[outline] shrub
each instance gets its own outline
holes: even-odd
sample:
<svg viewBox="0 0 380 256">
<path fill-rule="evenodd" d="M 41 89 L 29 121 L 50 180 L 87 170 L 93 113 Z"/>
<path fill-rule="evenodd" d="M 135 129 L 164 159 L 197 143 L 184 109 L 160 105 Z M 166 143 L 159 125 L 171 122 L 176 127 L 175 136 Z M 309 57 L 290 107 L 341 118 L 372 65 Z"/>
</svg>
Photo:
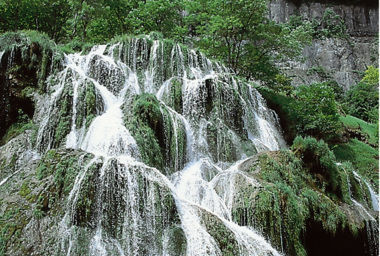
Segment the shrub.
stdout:
<svg viewBox="0 0 380 256">
<path fill-rule="evenodd" d="M 317 140 L 311 137 L 306 137 L 304 138 L 299 136 L 295 138 L 295 139 L 291 148 L 297 156 L 301 158 L 310 171 L 314 173 L 319 174 L 326 178 L 332 192 L 337 192 L 338 186 L 338 181 L 339 171 L 336 165 L 336 159 L 334 154 L 329 148 L 327 144 L 322 140 Z"/>
</svg>

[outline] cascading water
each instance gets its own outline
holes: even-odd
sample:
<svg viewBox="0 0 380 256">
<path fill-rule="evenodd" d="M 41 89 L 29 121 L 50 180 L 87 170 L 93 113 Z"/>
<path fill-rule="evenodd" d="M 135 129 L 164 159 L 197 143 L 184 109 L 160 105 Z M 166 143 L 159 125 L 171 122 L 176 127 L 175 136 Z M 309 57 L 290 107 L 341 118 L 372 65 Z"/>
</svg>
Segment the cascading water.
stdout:
<svg viewBox="0 0 380 256">
<path fill-rule="evenodd" d="M 88 54 L 72 54 L 66 56 L 62 71 L 54 75 L 49 85 L 51 92 L 47 114 L 40 127 L 37 139 L 37 149 L 42 152 L 58 146 L 84 151 L 94 155 L 93 160 L 82 164 L 83 168 L 79 173 L 67 200 L 66 213 L 60 225 L 63 236 L 59 250 L 66 255 L 224 255 L 228 252 L 241 255 L 280 255 L 251 227 L 238 226 L 231 218 L 231 205 L 234 198 L 234 186 L 232 180 L 236 175 L 256 187 L 257 181 L 239 172 L 239 165 L 244 158 L 263 150 L 277 150 L 285 146 L 278 125 L 276 114 L 267 108 L 263 99 L 257 91 L 246 83 L 236 80 L 224 66 L 209 60 L 201 53 L 173 44 L 142 38 L 135 38 L 113 45 L 94 46 Z M 149 155 L 150 148 L 142 142 L 158 145 L 157 155 Z M 153 133 L 154 141 L 144 138 Z M 58 115 L 63 112 L 69 113 L 68 117 Z"/>
</svg>

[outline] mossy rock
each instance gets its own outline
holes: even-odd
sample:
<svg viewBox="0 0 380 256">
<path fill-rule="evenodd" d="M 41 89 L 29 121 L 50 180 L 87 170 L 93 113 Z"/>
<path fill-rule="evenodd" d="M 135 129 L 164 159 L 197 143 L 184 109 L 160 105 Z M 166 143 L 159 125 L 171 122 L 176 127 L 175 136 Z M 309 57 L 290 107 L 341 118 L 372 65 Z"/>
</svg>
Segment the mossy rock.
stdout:
<svg viewBox="0 0 380 256">
<path fill-rule="evenodd" d="M 124 122 L 127 127 L 136 141 L 143 161 L 147 164 L 158 169 L 167 175 L 179 170 L 184 166 L 186 154 L 186 143 L 185 128 L 180 119 L 170 114 L 168 110 L 157 99 L 153 94 L 142 94 L 135 97 L 133 101 L 132 114 L 128 113 L 128 106 L 124 104 L 124 114 L 125 112 Z M 175 135 L 175 130 L 177 133 L 177 138 Z"/>
<path fill-rule="evenodd" d="M 236 240 L 234 233 L 226 227 L 224 223 L 216 216 L 210 213 L 204 211 L 202 214 L 202 222 L 206 229 L 209 234 L 214 238 L 217 243 L 219 248 L 221 251 L 223 256 L 231 256 L 236 255 L 236 253 L 240 251 L 238 242 Z"/>
<path fill-rule="evenodd" d="M 76 126 L 78 128 L 84 126 L 88 128 L 97 115 L 101 115 L 104 111 L 104 102 L 101 96 L 95 87 L 95 85 L 90 81 L 86 80 L 83 85 L 78 88 L 79 92 L 78 91 L 78 96 L 76 108 L 77 109 Z"/>
<path fill-rule="evenodd" d="M 94 163 L 86 169 L 88 170 L 83 170 L 86 172 L 81 184 L 77 200 L 74 207 L 74 214 L 71 221 L 73 225 L 81 227 L 91 228 L 90 229 L 95 227 L 96 215 L 97 211 L 96 209 L 97 205 L 96 196 L 98 195 L 97 190 L 99 186 L 100 178 L 100 170 L 102 166 L 101 163 Z"/>
</svg>

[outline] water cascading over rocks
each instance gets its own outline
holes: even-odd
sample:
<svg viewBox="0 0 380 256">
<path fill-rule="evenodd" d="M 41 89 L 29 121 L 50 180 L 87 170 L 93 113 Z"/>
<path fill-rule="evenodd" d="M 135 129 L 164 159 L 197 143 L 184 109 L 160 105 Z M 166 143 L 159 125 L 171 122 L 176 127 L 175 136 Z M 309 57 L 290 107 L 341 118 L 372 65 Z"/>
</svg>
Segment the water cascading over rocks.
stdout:
<svg viewBox="0 0 380 256">
<path fill-rule="evenodd" d="M 216 62 L 211 61 L 199 52 L 170 42 L 154 40 L 149 37 L 123 39 L 116 44 L 94 46 L 89 52 L 64 55 L 61 64 L 53 68 L 45 86 L 46 93 L 37 97 L 34 121 L 40 125 L 33 134 L 33 141 L 25 148 L 40 180 L 46 181 L 46 187 L 36 200 L 38 205 L 34 214 L 36 230 L 45 228 L 56 235 L 39 251 L 61 255 L 280 255 L 259 233 L 251 227 L 240 226 L 234 222 L 231 213 L 231 205 L 234 198 L 234 187 L 220 177 L 240 172 L 236 169 L 242 160 L 260 151 L 277 150 L 285 146 L 279 128 L 276 114 L 268 108 L 259 93 L 247 83 L 235 78 L 227 68 Z M 53 218 L 56 223 L 49 227 L 42 217 L 44 211 L 55 211 L 54 202 L 58 202 L 58 198 L 65 198 L 59 206 L 64 213 Z M 240 175 L 246 182 L 255 185 L 255 180 L 251 177 Z M 55 174 L 52 179 L 47 178 L 51 174 Z"/>
<path fill-rule="evenodd" d="M 229 255 L 279 255 L 257 232 L 250 228 L 237 225 L 231 219 L 230 199 L 217 192 L 213 177 L 218 174 L 231 172 L 231 164 L 261 150 L 276 150 L 284 146 L 275 113 L 267 108 L 264 101 L 255 89 L 231 76 L 225 67 L 209 60 L 202 53 L 174 44 L 145 38 L 131 38 L 112 45 L 94 46 L 88 54 L 73 54 L 65 56 L 63 68 L 50 78 L 48 86 L 49 94 L 45 108 L 46 114 L 40 125 L 36 141 L 36 149 L 41 153 L 60 147 L 93 153 L 93 159 L 83 165 L 66 200 L 65 215 L 59 225 L 61 237 L 59 251 L 68 255 Z"/>
</svg>

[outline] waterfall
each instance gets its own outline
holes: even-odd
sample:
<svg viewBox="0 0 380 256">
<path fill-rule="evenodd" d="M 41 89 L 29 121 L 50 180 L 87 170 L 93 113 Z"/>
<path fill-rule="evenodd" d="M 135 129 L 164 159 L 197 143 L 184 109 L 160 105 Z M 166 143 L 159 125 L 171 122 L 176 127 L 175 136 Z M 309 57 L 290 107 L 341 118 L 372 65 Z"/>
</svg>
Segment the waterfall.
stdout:
<svg viewBox="0 0 380 256">
<path fill-rule="evenodd" d="M 353 171 L 354 176 L 359 180 L 359 182 L 363 181 L 367 188 L 370 194 L 371 199 L 372 207 L 374 211 L 379 211 L 379 197 L 374 191 L 367 181 L 366 181 L 355 171 Z"/>
<path fill-rule="evenodd" d="M 5 51 L 0 51 L 0 66 L 1 64 L 2 57 Z"/>
<path fill-rule="evenodd" d="M 57 147 L 79 150 L 93 154 L 91 161 L 81 163 L 82 169 L 76 178 L 66 203 L 66 213 L 60 224 L 62 239 L 59 251 L 66 255 L 224 255 L 228 252 L 241 255 L 281 255 L 252 227 L 239 226 L 231 220 L 231 211 L 235 188 L 234 177 L 238 177 L 257 187 L 259 183 L 239 170 L 239 166 L 248 156 L 264 150 L 278 150 L 285 146 L 275 113 L 267 108 L 264 99 L 251 85 L 234 78 L 226 67 L 209 60 L 200 52 L 176 44 L 144 38 L 131 38 L 112 45 L 94 46 L 89 53 L 66 54 L 62 70 L 53 76 L 48 85 L 50 96 L 47 114 L 40 126 L 37 138 L 37 149 L 41 152 Z M 148 153 L 154 150 L 159 147 L 153 156 Z M 154 139 L 147 139 L 143 136 L 154 136 Z"/>
</svg>

